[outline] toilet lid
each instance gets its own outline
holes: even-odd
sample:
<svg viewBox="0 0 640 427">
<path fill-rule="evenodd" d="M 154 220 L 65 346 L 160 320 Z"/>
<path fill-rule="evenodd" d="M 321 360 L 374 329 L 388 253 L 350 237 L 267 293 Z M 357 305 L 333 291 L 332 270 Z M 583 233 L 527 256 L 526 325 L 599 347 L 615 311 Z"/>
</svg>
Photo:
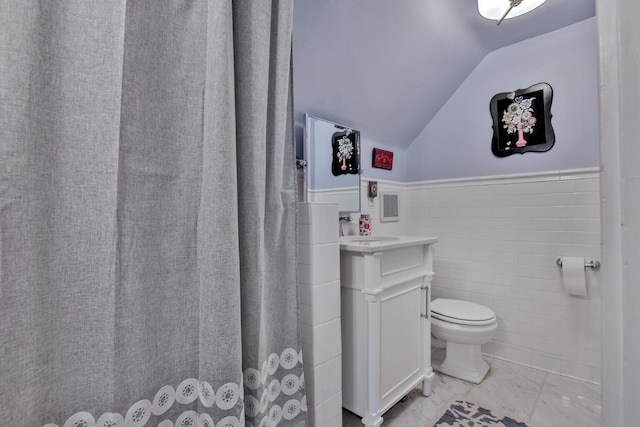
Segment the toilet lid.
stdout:
<svg viewBox="0 0 640 427">
<path fill-rule="evenodd" d="M 485 325 L 495 322 L 495 313 L 487 307 L 467 301 L 439 298 L 431 302 L 431 313 L 434 318 L 449 322 L 470 325 Z"/>
</svg>

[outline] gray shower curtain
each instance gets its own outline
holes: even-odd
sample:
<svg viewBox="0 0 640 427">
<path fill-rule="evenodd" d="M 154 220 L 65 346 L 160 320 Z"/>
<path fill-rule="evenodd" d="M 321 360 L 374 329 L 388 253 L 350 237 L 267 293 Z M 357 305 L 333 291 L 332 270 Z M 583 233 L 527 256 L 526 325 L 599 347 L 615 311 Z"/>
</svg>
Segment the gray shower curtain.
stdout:
<svg viewBox="0 0 640 427">
<path fill-rule="evenodd" d="M 294 152 L 292 140 L 290 74 L 292 1 L 183 0 L 31 1 L 0 0 L 0 425 L 78 427 L 169 426 L 305 425 L 306 404 L 297 319 Z"/>
</svg>

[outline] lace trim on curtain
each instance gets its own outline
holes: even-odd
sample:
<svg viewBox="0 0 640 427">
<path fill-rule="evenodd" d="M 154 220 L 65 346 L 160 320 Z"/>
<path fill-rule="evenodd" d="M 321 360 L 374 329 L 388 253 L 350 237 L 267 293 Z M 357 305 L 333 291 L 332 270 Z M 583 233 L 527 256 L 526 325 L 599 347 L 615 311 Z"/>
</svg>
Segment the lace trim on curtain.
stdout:
<svg viewBox="0 0 640 427">
<path fill-rule="evenodd" d="M 166 419 L 157 424 L 158 427 L 240 427 L 245 426 L 244 414 L 258 422 L 258 418 L 263 415 L 259 422 L 258 427 L 275 426 L 283 419 L 290 420 L 307 411 L 306 394 L 299 400 L 293 398 L 286 401 L 282 406 L 272 403 L 281 395 L 292 396 L 304 386 L 304 375 L 286 374 L 280 380 L 275 378 L 264 388 L 260 400 L 250 394 L 244 395 L 244 387 L 252 391 L 266 385 L 267 378 L 273 375 L 281 368 L 288 370 L 302 363 L 302 352 L 297 352 L 291 348 L 287 348 L 280 355 L 273 353 L 263 362 L 262 369 L 248 368 L 244 370 L 242 383 L 238 384 L 231 382 L 224 384 L 216 390 L 207 382 L 192 378 L 185 379 L 175 389 L 170 385 L 165 385 L 159 389 L 152 401 L 145 399 L 139 401 L 132 405 L 124 416 L 118 413 L 104 413 L 97 420 L 90 412 L 78 412 L 69 417 L 62 427 L 144 427 L 153 415 L 160 417 L 175 404 L 192 404 L 197 398 L 204 407 L 209 408 L 215 404 L 220 410 L 232 410 L 239 404 L 244 405 L 240 418 L 233 416 L 226 416 L 215 422 L 209 414 L 188 410 L 182 412 L 175 421 Z M 60 427 L 56 424 L 49 423 L 42 427 Z M 254 427 L 252 423 L 247 423 L 247 427 Z"/>
</svg>

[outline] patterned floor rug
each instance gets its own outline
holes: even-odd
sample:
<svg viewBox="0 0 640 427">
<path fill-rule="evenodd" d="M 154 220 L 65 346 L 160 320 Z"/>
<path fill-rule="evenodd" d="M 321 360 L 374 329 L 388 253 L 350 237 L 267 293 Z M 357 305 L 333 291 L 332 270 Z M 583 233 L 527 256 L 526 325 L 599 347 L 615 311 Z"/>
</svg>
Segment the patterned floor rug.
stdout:
<svg viewBox="0 0 640 427">
<path fill-rule="evenodd" d="M 521 421 L 499 410 L 486 405 L 473 402 L 462 396 L 454 396 L 444 405 L 440 412 L 436 417 L 434 422 L 427 427 L 531 427 L 538 427 L 529 421 Z"/>
</svg>

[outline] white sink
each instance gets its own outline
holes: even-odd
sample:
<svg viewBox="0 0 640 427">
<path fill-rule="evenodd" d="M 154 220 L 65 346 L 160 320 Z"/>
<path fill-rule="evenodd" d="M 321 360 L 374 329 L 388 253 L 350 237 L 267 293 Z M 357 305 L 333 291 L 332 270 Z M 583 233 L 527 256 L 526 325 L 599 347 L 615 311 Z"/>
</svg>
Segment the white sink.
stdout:
<svg viewBox="0 0 640 427">
<path fill-rule="evenodd" d="M 399 238 L 395 236 L 344 236 L 340 238 L 340 243 L 366 243 L 385 242 L 389 242 L 398 240 Z"/>
<path fill-rule="evenodd" d="M 420 244 L 436 243 L 437 238 L 433 237 L 407 236 L 379 236 L 375 235 L 371 236 L 359 236 L 353 235 L 340 237 L 340 249 L 343 251 L 350 251 L 364 253 L 372 253 L 384 250 Z"/>
</svg>

